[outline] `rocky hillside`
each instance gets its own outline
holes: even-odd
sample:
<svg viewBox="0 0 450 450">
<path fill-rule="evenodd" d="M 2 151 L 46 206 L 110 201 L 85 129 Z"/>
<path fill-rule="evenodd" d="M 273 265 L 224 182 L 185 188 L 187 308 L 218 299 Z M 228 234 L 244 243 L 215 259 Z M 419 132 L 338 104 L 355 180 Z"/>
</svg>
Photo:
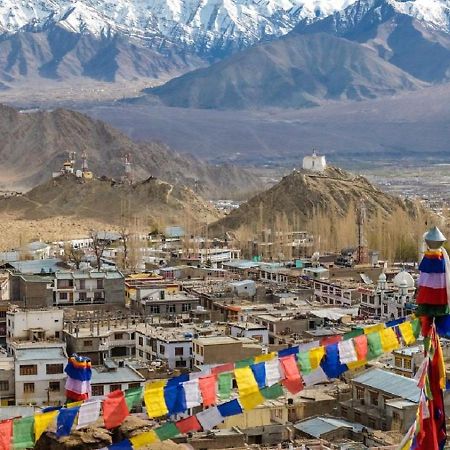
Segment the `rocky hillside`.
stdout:
<svg viewBox="0 0 450 450">
<path fill-rule="evenodd" d="M 95 179 L 87 181 L 82 181 L 73 175 L 65 175 L 40 185 L 23 195 L 0 199 L 0 215 L 6 215 L 18 220 L 45 220 L 49 218 L 55 218 L 66 217 L 76 221 L 92 219 L 105 224 L 105 228 L 117 227 L 121 225 L 122 217 L 140 217 L 142 226 L 158 226 L 175 223 L 182 224 L 188 218 L 193 221 L 209 221 L 219 218 L 216 210 L 210 205 L 188 188 L 172 185 L 154 178 L 130 185 L 116 182 L 110 179 Z"/>
<path fill-rule="evenodd" d="M 243 225 L 255 230 L 261 220 L 265 227 L 269 227 L 277 217 L 286 217 L 291 223 L 296 222 L 296 226 L 304 228 L 315 215 L 321 213 L 332 220 L 343 217 L 349 212 L 350 208 L 355 209 L 363 199 L 367 212 L 368 218 L 374 218 L 378 213 L 387 218 L 395 212 L 401 211 L 410 217 L 414 217 L 418 211 L 413 203 L 406 201 L 383 192 L 376 188 L 364 177 L 353 175 L 340 169 L 330 167 L 324 173 L 320 174 L 302 170 L 296 170 L 284 178 L 270 189 L 255 196 L 215 224 L 215 229 L 219 232 L 223 230 L 239 230 Z"/>
<path fill-rule="evenodd" d="M 132 162 L 133 176 L 135 180 L 142 180 L 154 176 L 171 184 L 182 185 L 195 188 L 196 192 L 206 197 L 220 197 L 233 195 L 233 192 L 253 191 L 259 188 L 259 180 L 246 171 L 230 166 L 210 166 L 188 156 L 175 153 L 164 144 L 157 142 L 136 143 L 118 131 L 102 122 L 95 120 L 76 112 L 60 109 L 48 112 L 43 111 L 22 113 L 12 108 L 0 105 L 0 190 L 27 190 L 49 179 L 52 173 L 59 169 L 71 151 L 77 152 L 77 168 L 81 163 L 79 159 L 83 152 L 87 152 L 89 168 L 98 177 L 105 176 L 119 179 L 124 173 L 123 156 L 129 154 Z"/>
</svg>

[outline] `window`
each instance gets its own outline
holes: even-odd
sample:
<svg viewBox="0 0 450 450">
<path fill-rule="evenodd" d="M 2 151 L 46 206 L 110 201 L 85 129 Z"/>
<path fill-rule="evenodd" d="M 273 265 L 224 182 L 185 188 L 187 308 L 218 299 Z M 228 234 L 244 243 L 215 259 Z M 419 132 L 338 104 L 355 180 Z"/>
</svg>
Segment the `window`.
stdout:
<svg viewBox="0 0 450 450">
<path fill-rule="evenodd" d="M 395 365 L 396 367 L 400 367 L 401 369 L 402 365 L 402 358 L 398 356 L 396 356 L 395 359 Z"/>
<path fill-rule="evenodd" d="M 58 279 L 57 284 L 58 289 L 65 289 L 72 288 L 73 286 L 73 280 L 59 280 Z"/>
<path fill-rule="evenodd" d="M 144 341 L 143 337 L 139 337 L 138 340 L 139 346 L 143 346 Z"/>
<path fill-rule="evenodd" d="M 379 393 L 370 391 L 369 393 L 370 399 L 370 403 L 373 405 L 377 406 L 378 404 L 378 394 Z"/>
<path fill-rule="evenodd" d="M 55 338 L 59 339 L 60 337 L 60 333 L 61 332 L 57 331 L 55 333 Z"/>
<path fill-rule="evenodd" d="M 37 375 L 37 365 L 21 365 L 20 368 L 20 375 Z"/>
<path fill-rule="evenodd" d="M 407 369 L 411 369 L 411 360 L 409 359 L 405 359 L 404 362 L 404 368 Z"/>
<path fill-rule="evenodd" d="M 176 361 L 175 364 L 176 367 L 186 367 L 186 361 L 182 360 L 178 361 Z"/>
<path fill-rule="evenodd" d="M 63 364 L 47 364 L 46 367 L 46 374 L 59 374 L 63 373 Z"/>
<path fill-rule="evenodd" d="M 147 360 L 151 360 L 152 358 L 150 353 L 146 353 L 146 356 Z"/>
<path fill-rule="evenodd" d="M 97 279 L 97 289 L 103 289 L 103 279 Z"/>
<path fill-rule="evenodd" d="M 184 352 L 184 351 L 183 347 L 175 347 L 175 355 L 178 356 L 183 356 Z"/>
<path fill-rule="evenodd" d="M 79 301 L 86 301 L 87 299 L 87 293 L 85 292 L 79 292 Z"/>
<path fill-rule="evenodd" d="M 161 344 L 160 345 L 159 350 L 161 354 L 165 354 L 165 346 Z"/>
<path fill-rule="evenodd" d="M 129 383 L 128 388 L 129 389 L 138 388 L 140 387 L 140 383 Z"/>
<path fill-rule="evenodd" d="M 160 314 L 160 305 L 150 305 L 150 313 L 155 314 Z"/>
<path fill-rule="evenodd" d="M 176 305 L 167 305 L 167 313 L 175 313 L 176 311 Z"/>
<path fill-rule="evenodd" d="M 1 381 L 0 382 L 0 391 L 8 391 L 9 389 L 9 381 L 5 380 Z"/>
<path fill-rule="evenodd" d="M 60 382 L 49 382 L 49 391 L 52 392 L 59 392 L 60 390 Z"/>
<path fill-rule="evenodd" d="M 79 280 L 79 289 L 82 290 L 86 289 L 85 282 L 85 280 L 83 279 L 81 280 Z"/>
<path fill-rule="evenodd" d="M 68 298 L 68 294 L 64 292 L 65 293 L 60 293 L 59 296 L 60 300 L 67 300 Z"/>
<path fill-rule="evenodd" d="M 150 338 L 147 338 L 146 341 L 146 345 L 150 347 L 152 346 L 152 343 Z"/>
<path fill-rule="evenodd" d="M 104 395 L 104 386 L 102 385 L 94 385 L 96 386 L 92 386 L 92 396 L 100 396 Z"/>
<path fill-rule="evenodd" d="M 135 332 L 132 332 L 130 336 L 131 341 L 132 340 L 135 340 Z"/>
<path fill-rule="evenodd" d="M 189 303 L 183 303 L 182 306 L 182 312 L 189 312 L 191 309 L 191 304 Z"/>
<path fill-rule="evenodd" d="M 92 347 L 93 343 L 93 341 L 91 340 L 87 340 L 83 341 L 83 346 L 86 347 Z"/>
<path fill-rule="evenodd" d="M 33 383 L 24 383 L 23 388 L 23 392 L 26 393 L 34 393 L 35 391 L 35 384 Z"/>
<path fill-rule="evenodd" d="M 111 384 L 110 387 L 110 392 L 115 392 L 113 391 L 121 390 L 121 384 Z"/>
<path fill-rule="evenodd" d="M 123 338 L 123 333 L 115 333 L 114 335 L 114 339 L 117 340 L 122 340 Z"/>
<path fill-rule="evenodd" d="M 138 353 L 140 357 L 143 357 L 144 353 L 142 350 L 139 350 Z"/>
<path fill-rule="evenodd" d="M 360 387 L 357 386 L 356 389 L 356 398 L 359 399 L 364 399 L 364 388 Z"/>
</svg>

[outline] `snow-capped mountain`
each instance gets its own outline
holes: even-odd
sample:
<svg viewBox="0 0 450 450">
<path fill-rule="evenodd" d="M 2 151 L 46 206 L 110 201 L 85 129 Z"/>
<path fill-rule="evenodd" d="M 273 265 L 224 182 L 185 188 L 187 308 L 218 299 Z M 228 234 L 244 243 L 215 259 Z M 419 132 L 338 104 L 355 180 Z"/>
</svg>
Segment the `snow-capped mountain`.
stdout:
<svg viewBox="0 0 450 450">
<path fill-rule="evenodd" d="M 57 25 L 68 31 L 76 33 L 91 34 L 97 37 L 102 37 L 120 34 L 144 41 L 153 48 L 175 46 L 194 50 L 198 54 L 224 53 L 251 45 L 262 39 L 284 35 L 288 32 L 301 20 L 309 21 L 318 17 L 324 17 L 348 6 L 353 0 L 77 0 L 23 0 L 19 2 L 15 0 L 0 0 L 0 32 L 11 34 L 21 31 L 41 31 Z"/>
</svg>

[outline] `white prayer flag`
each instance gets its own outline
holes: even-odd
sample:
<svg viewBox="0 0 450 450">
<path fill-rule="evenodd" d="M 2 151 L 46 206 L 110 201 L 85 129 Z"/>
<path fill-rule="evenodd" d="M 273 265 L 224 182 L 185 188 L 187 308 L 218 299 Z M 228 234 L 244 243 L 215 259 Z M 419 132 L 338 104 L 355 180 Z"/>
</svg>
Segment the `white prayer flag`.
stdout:
<svg viewBox="0 0 450 450">
<path fill-rule="evenodd" d="M 216 406 L 211 408 L 203 410 L 204 411 L 199 412 L 196 416 L 204 431 L 209 430 L 213 428 L 224 420 L 217 407 Z"/>
<path fill-rule="evenodd" d="M 359 359 L 358 358 L 352 339 L 348 339 L 350 340 L 340 341 L 338 344 L 339 355 L 340 361 L 341 364 L 345 364 L 355 362 Z"/>
<path fill-rule="evenodd" d="M 186 407 L 189 409 L 198 406 L 202 404 L 202 399 L 201 392 L 199 388 L 199 383 L 198 379 L 187 381 L 183 383 L 184 393 L 185 391 Z"/>
<path fill-rule="evenodd" d="M 311 386 L 317 384 L 330 381 L 326 375 L 321 366 L 318 367 L 318 368 L 314 370 L 307 374 L 302 373 L 302 377 L 305 385 L 307 386 Z"/>
<path fill-rule="evenodd" d="M 78 423 L 76 429 L 80 429 L 81 428 L 89 425 L 99 419 L 100 413 L 101 403 L 98 399 L 93 401 L 85 402 L 80 407 L 78 415 Z"/>
<path fill-rule="evenodd" d="M 280 370 L 280 366 L 278 358 L 273 359 L 265 362 L 266 384 L 269 387 L 277 383 L 282 379 L 282 375 Z"/>
<path fill-rule="evenodd" d="M 320 341 L 318 340 L 314 341 L 313 341 L 306 343 L 300 344 L 299 347 L 299 352 L 306 352 L 311 349 L 314 348 L 316 348 L 320 346 Z"/>
</svg>

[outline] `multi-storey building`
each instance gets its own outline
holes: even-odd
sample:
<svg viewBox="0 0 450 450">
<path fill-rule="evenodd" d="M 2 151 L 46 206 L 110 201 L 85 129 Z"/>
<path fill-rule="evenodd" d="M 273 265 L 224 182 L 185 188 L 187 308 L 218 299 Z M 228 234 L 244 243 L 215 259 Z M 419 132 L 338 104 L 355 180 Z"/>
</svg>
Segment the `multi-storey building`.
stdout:
<svg viewBox="0 0 450 450">
<path fill-rule="evenodd" d="M 345 306 L 350 307 L 361 302 L 361 295 L 356 284 L 315 280 L 313 283 L 315 299 L 319 301 L 331 305 Z"/>
</svg>

